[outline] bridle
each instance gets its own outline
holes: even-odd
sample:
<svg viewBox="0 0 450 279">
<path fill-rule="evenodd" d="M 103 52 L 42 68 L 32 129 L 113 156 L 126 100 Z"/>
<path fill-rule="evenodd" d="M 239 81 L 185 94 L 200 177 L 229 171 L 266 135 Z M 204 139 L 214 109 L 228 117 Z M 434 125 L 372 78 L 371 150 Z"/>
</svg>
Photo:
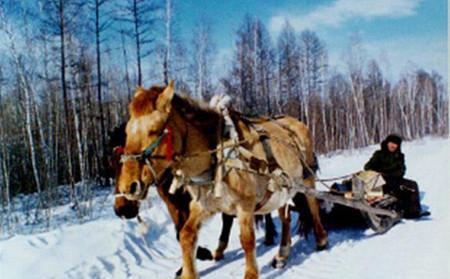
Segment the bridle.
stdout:
<svg viewBox="0 0 450 279">
<path fill-rule="evenodd" d="M 144 163 L 149 169 L 153 177 L 153 183 L 149 185 L 159 185 L 160 176 L 161 178 L 167 169 L 168 168 L 163 169 L 160 173 L 157 173 L 152 163 L 152 160 L 162 160 L 172 162 L 174 157 L 173 150 L 173 132 L 172 128 L 168 124 L 168 120 L 164 125 L 162 131 L 159 135 L 155 141 L 154 141 L 140 153 L 128 154 L 122 153 L 120 159 L 120 163 L 124 163 L 128 161 L 136 161 L 140 163 Z M 165 155 L 154 155 L 155 150 L 162 144 L 166 144 L 167 148 Z M 116 193 L 114 197 L 124 197 L 128 199 L 129 194 L 121 193 Z"/>
</svg>

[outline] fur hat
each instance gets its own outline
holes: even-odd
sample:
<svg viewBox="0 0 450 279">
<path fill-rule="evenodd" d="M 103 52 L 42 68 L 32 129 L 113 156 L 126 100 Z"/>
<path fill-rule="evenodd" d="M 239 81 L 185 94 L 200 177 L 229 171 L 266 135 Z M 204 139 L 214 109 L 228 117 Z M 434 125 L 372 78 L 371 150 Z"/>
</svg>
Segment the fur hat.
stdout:
<svg viewBox="0 0 450 279">
<path fill-rule="evenodd" d="M 394 143 L 400 146 L 402 142 L 402 140 L 401 136 L 395 134 L 391 134 L 389 135 L 388 135 L 384 141 L 385 143 L 386 141 L 386 144 L 390 142 Z"/>
<path fill-rule="evenodd" d="M 381 144 L 381 148 L 383 151 L 387 151 L 388 150 L 387 146 L 389 142 L 390 142 L 394 143 L 398 145 L 396 152 L 401 152 L 401 147 L 402 139 L 399 135 L 393 134 L 391 134 L 384 139 Z"/>
</svg>

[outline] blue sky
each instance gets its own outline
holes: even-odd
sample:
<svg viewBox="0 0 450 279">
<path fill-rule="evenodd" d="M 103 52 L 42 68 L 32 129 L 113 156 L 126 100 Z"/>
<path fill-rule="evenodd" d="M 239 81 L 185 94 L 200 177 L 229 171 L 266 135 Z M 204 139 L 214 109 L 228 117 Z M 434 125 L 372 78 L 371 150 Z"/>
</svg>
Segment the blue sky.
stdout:
<svg viewBox="0 0 450 279">
<path fill-rule="evenodd" d="M 356 32 L 360 34 L 367 55 L 380 61 L 387 77 L 397 78 L 400 73 L 404 71 L 406 65 L 412 64 L 429 70 L 436 70 L 447 78 L 448 49 L 447 44 L 447 0 L 296 0 L 277 1 L 273 0 L 239 0 L 218 1 L 192 0 L 190 1 L 175 1 L 177 23 L 182 36 L 190 39 L 190 31 L 198 22 L 199 18 L 206 17 L 213 23 L 213 36 L 219 58 L 227 60 L 231 55 L 235 38 L 235 32 L 246 13 L 256 16 L 265 23 L 274 41 L 283 24 L 287 18 L 293 27 L 299 32 L 305 29 L 316 31 L 325 42 L 329 50 L 330 64 L 337 67 L 338 71 L 343 71 L 342 55 L 348 44 L 350 35 Z"/>
</svg>

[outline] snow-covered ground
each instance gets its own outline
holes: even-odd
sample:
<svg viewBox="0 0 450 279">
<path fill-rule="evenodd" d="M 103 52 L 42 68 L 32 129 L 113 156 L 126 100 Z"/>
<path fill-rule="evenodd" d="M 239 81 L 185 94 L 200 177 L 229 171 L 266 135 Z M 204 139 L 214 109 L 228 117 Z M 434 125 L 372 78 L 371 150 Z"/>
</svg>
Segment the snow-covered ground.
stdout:
<svg viewBox="0 0 450 279">
<path fill-rule="evenodd" d="M 374 235 L 371 230 L 349 229 L 329 232 L 330 247 L 327 251 L 316 252 L 314 238 L 302 239 L 294 236 L 292 252 L 288 264 L 284 269 L 276 270 L 271 267 L 270 263 L 277 250 L 277 246 L 267 247 L 263 245 L 263 231 L 258 231 L 257 248 L 258 262 L 262 278 L 343 278 L 347 279 L 356 278 L 422 278 L 445 279 L 450 278 L 450 225 L 450 139 L 429 138 L 404 144 L 403 150 L 408 164 L 407 176 L 418 181 L 422 193 L 422 201 L 432 213 L 432 217 L 418 221 L 402 221 L 384 235 Z M 44 233 L 18 235 L 0 240 L 0 279 L 38 278 L 172 278 L 181 263 L 180 250 L 176 240 L 174 229 L 164 204 L 151 191 L 151 207 L 142 210 L 142 215 L 151 227 L 146 236 L 141 236 L 136 221 L 123 221 L 115 217 L 111 207 L 104 209 L 108 214 L 99 214 L 96 220 L 77 225 L 63 225 Z M 224 260 L 220 262 L 197 262 L 201 278 L 242 278 L 244 267 L 243 252 L 240 248 L 237 223 L 235 224 Z M 338 176 L 359 170 L 377 146 L 327 157 L 320 157 L 321 177 Z M 220 232 L 221 219 L 218 214 L 203 226 L 199 240 L 200 244 L 214 250 Z M 107 198 L 112 204 L 112 195 Z"/>
</svg>

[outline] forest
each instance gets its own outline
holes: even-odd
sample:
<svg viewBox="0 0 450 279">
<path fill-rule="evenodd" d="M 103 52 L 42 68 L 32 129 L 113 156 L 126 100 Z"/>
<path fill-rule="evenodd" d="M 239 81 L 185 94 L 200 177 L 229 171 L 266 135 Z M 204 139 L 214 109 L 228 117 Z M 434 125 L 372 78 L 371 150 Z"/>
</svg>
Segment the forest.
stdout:
<svg viewBox="0 0 450 279">
<path fill-rule="evenodd" d="M 0 14 L 0 34 L 2 51 L 0 55 L 0 200 L 2 213 L 11 209 L 11 199 L 22 193 L 38 193 L 41 201 L 37 206 L 44 208 L 57 204 L 62 197 L 55 188 L 60 185 L 69 185 L 69 199 L 82 214 L 78 201 L 89 198 L 92 185 L 110 186 L 108 157 L 111 152 L 109 144 L 109 132 L 127 120 L 127 106 L 136 87 L 164 84 L 173 79 L 178 92 L 206 102 L 215 94 L 223 93 L 232 96 L 235 108 L 248 115 L 268 115 L 288 114 L 306 122 L 314 137 L 316 153 L 323 154 L 375 144 L 390 133 L 398 133 L 408 141 L 429 135 L 445 136 L 449 135 L 447 81 L 439 72 L 425 70 L 412 64 L 395 80 L 386 75 L 385 63 L 366 54 L 363 39 L 356 33 L 349 37 L 348 46 L 342 56 L 343 68 L 329 64 L 328 46 L 314 31 L 306 30 L 298 32 L 287 21 L 282 31 L 275 37 L 267 29 L 261 18 L 251 14 L 239 19 L 240 24 L 230 41 L 234 42 L 232 57 L 227 61 L 218 55 L 217 47 L 213 39 L 214 21 L 208 17 L 200 18 L 190 37 L 182 37 L 177 22 L 177 0 L 40 0 L 36 1 L 1 1 Z"/>
</svg>

